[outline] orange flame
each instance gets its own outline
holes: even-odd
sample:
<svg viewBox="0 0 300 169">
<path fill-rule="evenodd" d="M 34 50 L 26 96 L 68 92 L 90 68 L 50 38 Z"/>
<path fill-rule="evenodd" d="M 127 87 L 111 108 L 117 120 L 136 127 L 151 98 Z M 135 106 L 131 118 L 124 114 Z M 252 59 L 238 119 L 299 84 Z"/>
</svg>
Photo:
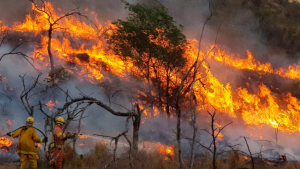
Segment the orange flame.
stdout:
<svg viewBox="0 0 300 169">
<path fill-rule="evenodd" d="M 144 141 L 144 146 L 145 144 L 147 148 L 148 147 L 156 149 L 160 154 L 164 155 L 164 159 L 167 160 L 173 159 L 175 156 L 175 151 L 174 146 L 170 146 L 164 145 L 160 143 L 156 142 L 158 143 L 147 142 L 149 141 Z"/>
<path fill-rule="evenodd" d="M 106 145 L 104 146 L 108 145 L 108 142 L 107 141 L 101 141 L 101 144 Z"/>
<path fill-rule="evenodd" d="M 78 134 L 78 137 L 81 138 L 85 139 L 89 137 L 88 135 Z"/>
<path fill-rule="evenodd" d="M 14 143 L 9 139 L 4 137 L 0 137 L 0 150 L 7 150 L 8 146 L 9 147 Z"/>
<path fill-rule="evenodd" d="M 224 136 L 222 133 L 219 133 L 219 135 L 217 137 L 218 140 L 222 140 Z"/>
<path fill-rule="evenodd" d="M 7 120 L 7 124 L 9 125 L 13 125 L 12 124 L 11 120 Z"/>
<path fill-rule="evenodd" d="M 49 106 L 49 111 L 52 111 L 53 107 L 58 104 L 58 101 L 53 102 L 52 100 L 49 100 L 46 105 L 48 108 Z"/>
<path fill-rule="evenodd" d="M 199 111 L 208 110 L 212 105 L 218 112 L 227 113 L 234 118 L 241 115 L 247 125 L 257 125 L 266 124 L 285 132 L 292 133 L 300 131 L 300 119 L 295 117 L 300 117 L 300 101 L 290 93 L 275 95 L 271 91 L 266 85 L 260 84 L 259 89 L 256 93 L 251 93 L 245 88 L 240 88 L 233 90 L 230 83 L 224 84 L 219 81 L 209 70 L 209 64 L 205 61 L 199 66 L 203 66 L 205 74 L 200 72 L 195 79 L 201 79 L 206 88 L 198 81 L 194 84 L 194 89 L 197 101 L 205 104 L 197 106 Z M 85 79 L 92 83 L 102 82 L 109 78 L 105 76 L 105 72 L 109 72 L 119 77 L 125 78 L 127 74 L 142 74 L 132 60 L 123 61 L 119 56 L 115 55 L 112 51 L 106 50 L 104 46 L 105 42 L 100 39 L 104 33 L 112 34 L 115 33 L 115 26 L 109 22 L 104 26 L 99 23 L 95 14 L 97 29 L 81 21 L 74 16 L 65 17 L 58 22 L 54 27 L 54 33 L 62 33 L 67 34 L 75 41 L 90 40 L 89 46 L 83 44 L 74 48 L 67 36 L 61 39 L 54 37 L 51 39 L 52 49 L 56 59 L 77 65 L 72 69 L 80 78 Z M 55 10 L 50 2 L 45 2 L 45 10 L 52 14 L 50 19 L 49 17 L 32 6 L 32 10 L 36 11 L 35 16 L 28 14 L 25 21 L 21 23 L 16 23 L 11 27 L 5 26 L 0 20 L 0 30 L 7 30 L 19 32 L 32 32 L 41 37 L 40 46 L 36 46 L 32 54 L 33 57 L 42 61 L 43 65 L 40 69 L 49 66 L 47 57 L 48 37 L 39 34 L 46 31 L 50 28 L 49 20 L 52 23 L 63 15 L 60 10 Z M 242 59 L 231 54 L 227 54 L 225 50 L 218 49 L 217 52 L 208 52 L 200 51 L 200 58 L 201 60 L 208 56 L 207 60 L 214 60 L 231 67 L 248 70 L 260 73 L 270 73 L 278 75 L 285 78 L 296 79 L 300 79 L 300 66 L 294 65 L 287 68 L 274 69 L 270 63 L 262 63 L 255 60 L 251 52 L 247 50 L 247 59 Z M 185 72 L 193 64 L 198 54 L 198 50 L 195 46 L 196 40 L 190 40 L 190 43 L 183 47 L 185 50 L 184 56 L 187 60 L 187 64 L 183 69 Z M 166 86 L 166 75 L 167 70 L 161 65 L 157 59 L 153 58 L 148 63 L 157 68 L 157 73 L 152 69 L 150 70 L 150 78 L 160 77 L 161 84 Z M 163 35 L 164 29 L 157 29 L 158 35 L 156 38 L 150 35 L 149 42 L 165 47 L 170 47 L 169 41 Z M 181 83 L 181 74 L 175 71 L 171 73 L 171 79 L 173 87 Z M 152 113 L 147 109 L 144 113 L 147 118 L 152 117 Z M 46 105 L 52 110 L 54 104 L 51 99 Z M 153 111 L 154 116 L 158 115 L 159 109 L 154 106 Z M 148 96 L 145 92 L 140 91 L 140 95 Z M 7 79 L 3 76 L 0 81 L 5 82 Z M 151 91 L 152 97 L 158 94 Z M 107 31 L 108 26 L 112 28 Z M 145 119 L 141 119 L 143 124 Z M 187 89 L 188 85 L 183 88 Z M 164 97 L 161 101 L 165 101 Z M 187 81 L 190 83 L 191 79 Z"/>
</svg>

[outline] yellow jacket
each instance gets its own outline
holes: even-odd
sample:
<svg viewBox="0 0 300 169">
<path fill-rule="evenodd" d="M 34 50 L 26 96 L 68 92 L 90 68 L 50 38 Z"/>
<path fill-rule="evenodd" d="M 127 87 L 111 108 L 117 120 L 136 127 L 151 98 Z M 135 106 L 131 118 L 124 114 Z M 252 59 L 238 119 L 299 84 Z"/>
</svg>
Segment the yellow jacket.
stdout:
<svg viewBox="0 0 300 169">
<path fill-rule="evenodd" d="M 38 150 L 39 149 L 35 147 L 35 143 L 42 143 L 43 141 L 43 139 L 40 139 L 37 135 L 36 130 L 32 127 L 23 127 L 12 133 L 12 137 L 15 138 L 15 137 L 19 137 L 19 142 L 16 150 L 18 154 L 37 154 Z"/>
</svg>

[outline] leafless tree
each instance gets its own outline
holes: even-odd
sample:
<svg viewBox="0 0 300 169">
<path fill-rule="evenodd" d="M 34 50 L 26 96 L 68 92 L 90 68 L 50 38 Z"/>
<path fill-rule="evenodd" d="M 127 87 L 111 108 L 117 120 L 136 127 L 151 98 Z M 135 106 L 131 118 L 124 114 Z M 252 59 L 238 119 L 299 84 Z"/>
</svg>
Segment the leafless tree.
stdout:
<svg viewBox="0 0 300 169">
<path fill-rule="evenodd" d="M 23 43 L 20 43 L 20 44 L 13 48 L 10 52 L 6 53 L 4 53 L 0 58 L 0 62 L 5 56 L 12 55 L 18 55 L 24 58 L 34 69 L 40 73 L 41 73 L 34 65 L 33 63 L 36 61 L 31 57 L 27 55 L 22 52 L 16 51 Z M 3 42 L 4 38 L 3 38 L 0 44 L 0 48 L 1 46 L 1 45 Z"/>
<path fill-rule="evenodd" d="M 39 82 L 39 79 L 41 75 L 40 73 L 35 80 L 31 87 L 27 88 L 25 84 L 25 80 L 24 79 L 25 75 L 21 76 L 21 75 L 19 76 L 21 79 L 23 86 L 23 90 L 20 96 L 21 101 L 23 105 L 29 116 L 33 116 L 35 109 L 38 105 L 32 105 L 30 102 L 30 98 L 35 95 L 39 93 L 41 93 L 41 91 L 34 93 L 33 92 L 33 88 L 34 90 L 36 86 Z M 43 91 L 44 93 L 44 90 Z"/>
<path fill-rule="evenodd" d="M 281 122 L 278 123 L 276 120 L 277 124 L 278 124 L 277 127 L 276 129 L 275 127 L 275 133 L 276 145 L 276 149 L 278 145 L 278 135 L 279 129 Z"/>
<path fill-rule="evenodd" d="M 42 2 L 43 6 L 42 8 L 38 7 L 37 3 L 34 2 L 34 0 L 29 0 L 34 6 L 36 10 L 45 14 L 46 16 L 47 14 L 47 20 L 49 24 L 48 35 L 48 44 L 47 48 L 50 61 L 51 69 L 51 71 L 54 70 L 54 61 L 53 56 L 51 50 L 51 43 L 52 35 L 53 31 L 60 28 L 59 25 L 59 21 L 60 21 L 65 18 L 71 16 L 76 15 L 84 17 L 88 19 L 88 17 L 84 15 L 80 12 L 79 13 L 78 7 L 70 11 L 63 15 L 58 18 L 54 18 L 49 10 L 48 12 L 47 9 L 48 9 L 44 0 L 39 0 Z"/>
<path fill-rule="evenodd" d="M 138 134 L 142 112 L 149 107 L 144 107 L 141 111 L 138 104 L 134 104 L 132 107 L 132 110 L 127 109 L 127 112 L 122 112 L 116 111 L 111 108 L 107 105 L 101 101 L 100 101 L 95 98 L 86 95 L 82 93 L 80 98 L 71 98 L 69 95 L 65 96 L 69 98 L 65 100 L 67 101 L 65 103 L 61 108 L 58 108 L 56 114 L 55 112 L 55 117 L 58 117 L 60 115 L 64 115 L 64 111 L 66 114 L 72 106 L 76 108 L 76 111 L 72 110 L 74 114 L 69 116 L 72 117 L 72 118 L 79 115 L 78 110 L 81 111 L 86 105 L 90 105 L 94 104 L 99 106 L 103 108 L 112 114 L 116 116 L 131 118 L 133 122 L 133 141 L 132 145 L 133 149 L 137 150 L 138 148 Z M 51 117 L 53 121 L 54 117 Z M 68 123 L 67 121 L 66 124 Z"/>
<path fill-rule="evenodd" d="M 211 131 L 209 131 L 205 129 L 200 129 L 203 131 L 204 131 L 210 135 L 212 139 L 212 142 L 207 146 L 200 142 L 195 140 L 194 136 L 191 138 L 184 136 L 184 139 L 191 140 L 192 142 L 196 142 L 199 146 L 207 150 L 211 153 L 212 153 L 213 158 L 212 163 L 213 169 L 216 169 L 216 162 L 217 156 L 222 154 L 226 152 L 227 151 L 223 151 L 224 148 L 230 148 L 231 150 L 235 150 L 232 148 L 238 145 L 230 146 L 232 145 L 227 145 L 223 147 L 218 150 L 217 147 L 217 139 L 221 132 L 223 130 L 229 125 L 233 123 L 231 122 L 229 123 L 220 128 L 215 127 L 216 116 L 217 114 L 215 110 L 214 113 L 209 113 L 211 112 L 207 111 L 211 118 L 210 127 L 211 127 Z"/>
<path fill-rule="evenodd" d="M 102 168 L 105 169 L 115 162 L 116 156 L 116 150 L 117 152 L 119 138 L 123 136 L 125 138 L 129 145 L 128 153 L 129 157 L 129 163 L 132 168 L 131 159 L 131 149 L 132 151 L 131 147 L 132 145 L 130 141 L 126 135 L 128 133 L 129 127 L 128 129 L 128 125 L 130 118 L 130 116 L 128 116 L 126 120 L 125 127 L 125 131 L 119 134 L 115 137 L 102 135 L 94 134 L 94 136 L 98 136 L 111 138 L 111 140 L 110 145 L 114 140 L 115 144 L 113 152 L 113 156 L 111 162 L 107 165 Z"/>
<path fill-rule="evenodd" d="M 179 104 L 180 102 L 181 97 L 186 95 L 190 90 L 190 87 L 194 81 L 195 81 L 199 71 L 199 69 L 204 61 L 205 61 L 205 59 L 199 60 L 200 56 L 201 45 L 202 39 L 204 32 L 205 27 L 209 20 L 211 20 L 212 16 L 212 12 L 210 6 L 210 0 L 208 0 L 209 4 L 210 14 L 207 18 L 203 25 L 200 36 L 199 41 L 198 54 L 196 59 L 194 63 L 188 70 L 188 71 L 183 77 L 181 81 L 181 83 L 178 89 L 177 94 L 175 105 L 176 112 L 177 116 L 176 134 L 176 138 L 178 146 L 178 151 L 180 167 L 178 168 L 182 169 L 183 168 L 182 163 L 181 142 L 181 109 Z M 186 82 L 188 78 L 188 77 L 192 76 L 192 83 L 191 83 L 186 86 L 188 86 L 183 92 L 184 85 L 186 85 Z M 200 82 L 202 83 L 203 82 L 199 79 Z"/>
</svg>

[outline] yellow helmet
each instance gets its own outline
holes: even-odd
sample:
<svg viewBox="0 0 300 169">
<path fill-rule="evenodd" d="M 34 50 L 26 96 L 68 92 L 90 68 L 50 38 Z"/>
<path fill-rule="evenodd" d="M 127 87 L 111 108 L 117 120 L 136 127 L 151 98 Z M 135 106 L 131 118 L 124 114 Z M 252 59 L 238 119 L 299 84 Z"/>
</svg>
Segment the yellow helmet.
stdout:
<svg viewBox="0 0 300 169">
<path fill-rule="evenodd" d="M 34 118 L 30 116 L 30 117 L 27 118 L 26 122 L 30 123 L 34 123 Z"/>
<path fill-rule="evenodd" d="M 59 117 L 56 119 L 56 123 L 60 124 L 64 124 L 65 122 L 65 121 L 63 117 Z"/>
</svg>

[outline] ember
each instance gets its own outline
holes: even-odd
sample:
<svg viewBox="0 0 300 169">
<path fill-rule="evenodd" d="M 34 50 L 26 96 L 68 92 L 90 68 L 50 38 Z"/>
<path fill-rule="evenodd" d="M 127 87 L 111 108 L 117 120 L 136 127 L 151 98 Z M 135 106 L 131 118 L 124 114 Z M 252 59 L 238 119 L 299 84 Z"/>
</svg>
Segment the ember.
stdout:
<svg viewBox="0 0 300 169">
<path fill-rule="evenodd" d="M 52 111 L 53 107 L 58 104 L 58 101 L 53 102 L 51 99 L 46 105 L 48 108 L 49 106 L 49 111 Z"/>
<path fill-rule="evenodd" d="M 7 124 L 10 125 L 12 124 L 11 120 L 7 120 Z"/>
</svg>

